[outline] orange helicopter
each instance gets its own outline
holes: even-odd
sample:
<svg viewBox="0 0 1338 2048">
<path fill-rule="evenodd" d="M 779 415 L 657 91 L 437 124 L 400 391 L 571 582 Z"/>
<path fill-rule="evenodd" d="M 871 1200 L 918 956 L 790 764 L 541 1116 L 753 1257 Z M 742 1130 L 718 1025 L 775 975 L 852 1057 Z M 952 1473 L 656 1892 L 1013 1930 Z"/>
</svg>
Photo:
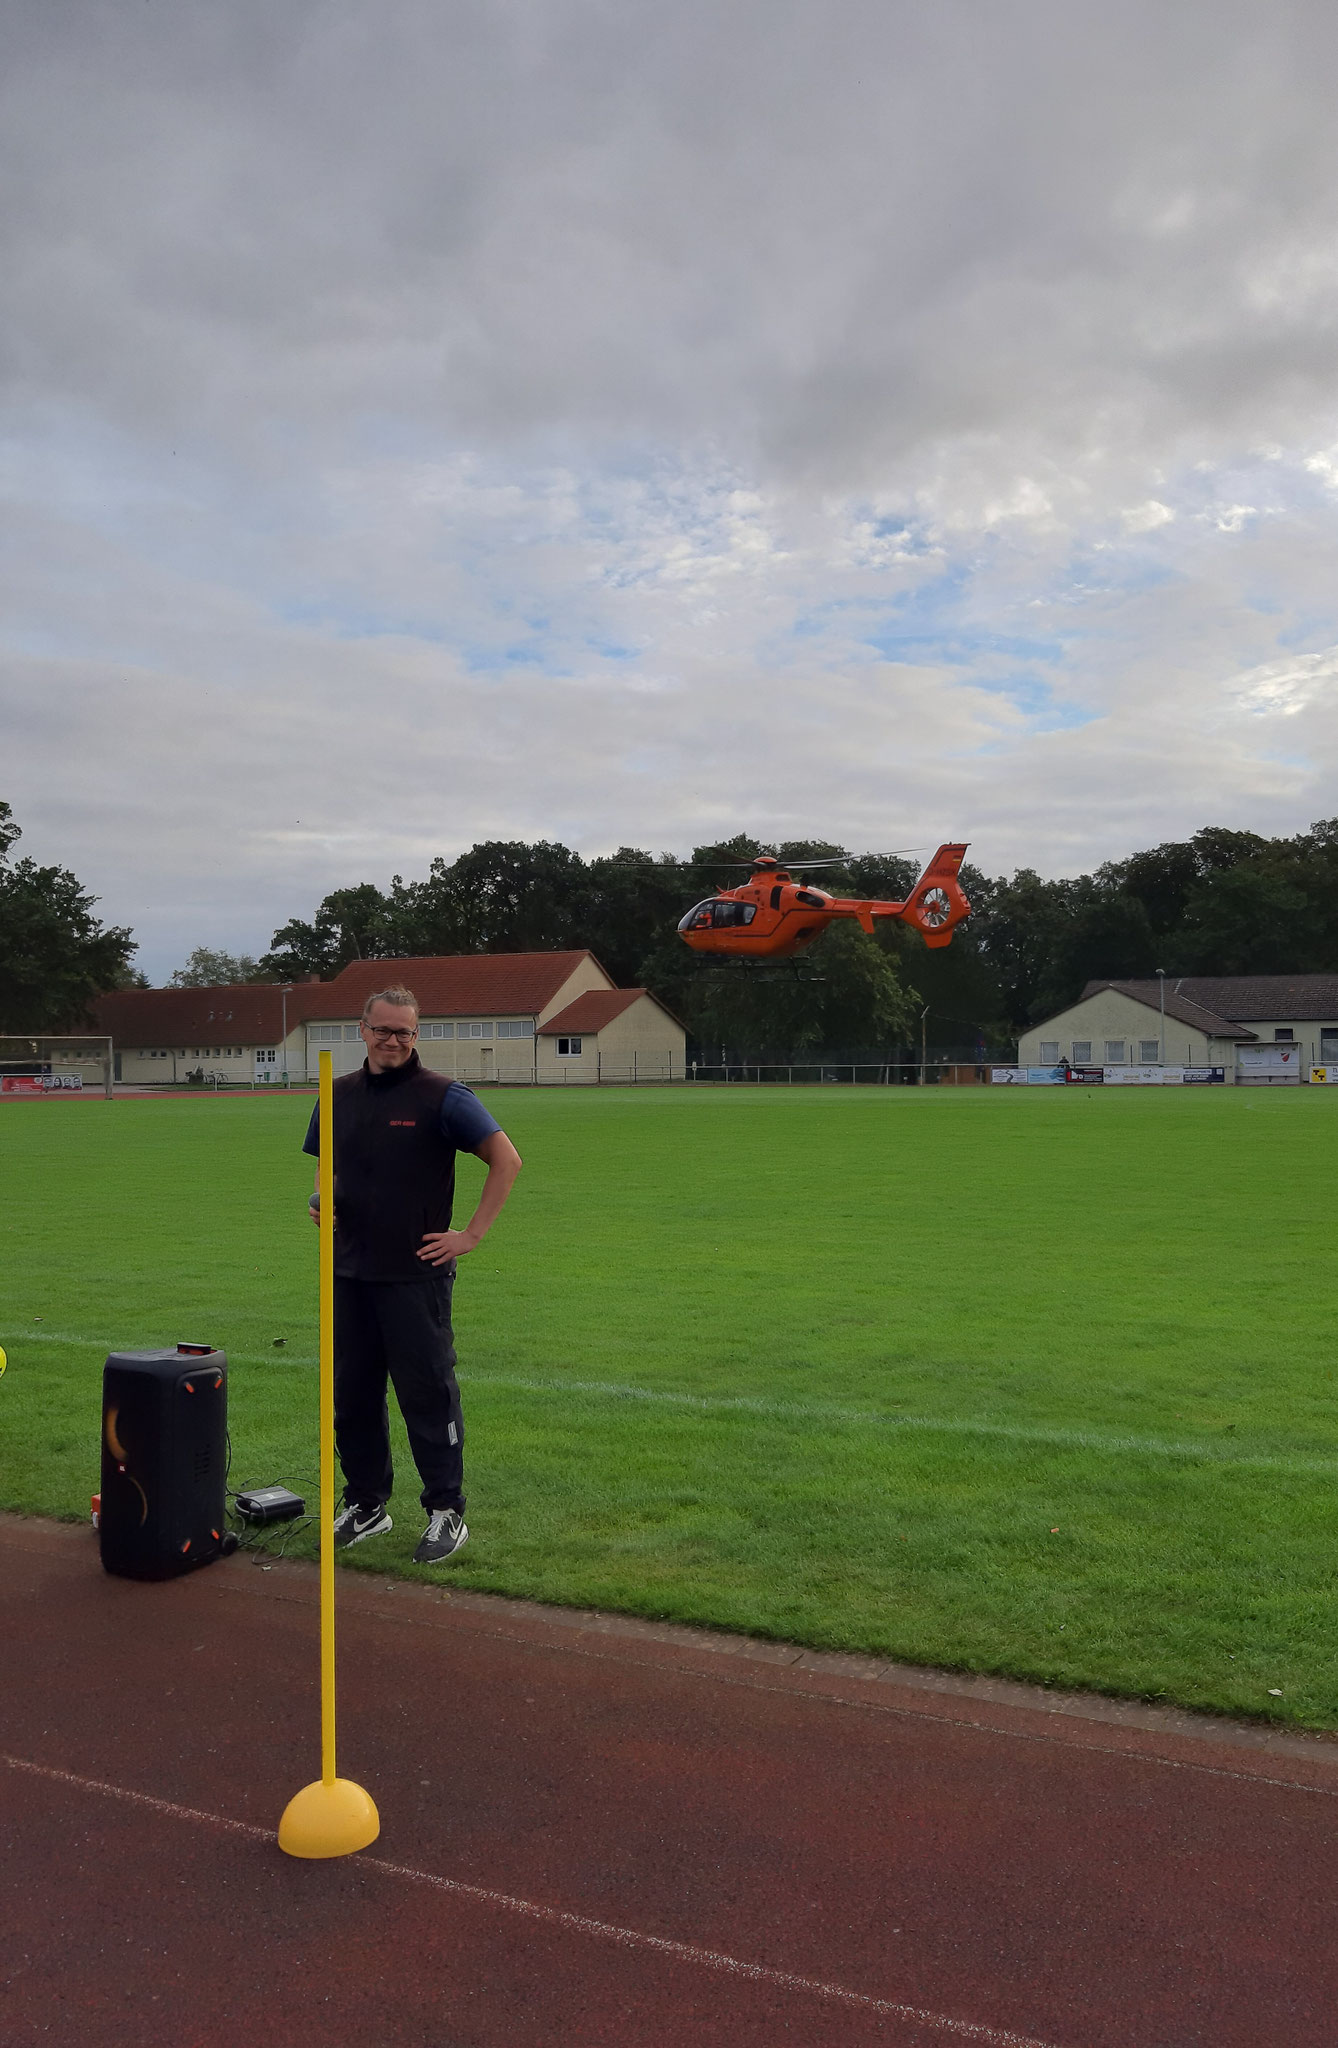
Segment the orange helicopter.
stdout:
<svg viewBox="0 0 1338 2048">
<path fill-rule="evenodd" d="M 794 879 L 789 869 L 843 864 L 836 861 L 786 862 L 772 856 L 754 857 L 749 881 L 737 888 L 723 890 L 690 909 L 676 927 L 687 945 L 699 953 L 749 960 L 787 959 L 809 948 L 833 920 L 853 919 L 871 936 L 875 917 L 894 918 L 918 930 L 931 949 L 949 945 L 954 928 L 970 914 L 970 905 L 957 879 L 968 843 L 951 843 L 941 846 L 921 874 L 909 896 L 903 902 L 838 898 Z"/>
</svg>

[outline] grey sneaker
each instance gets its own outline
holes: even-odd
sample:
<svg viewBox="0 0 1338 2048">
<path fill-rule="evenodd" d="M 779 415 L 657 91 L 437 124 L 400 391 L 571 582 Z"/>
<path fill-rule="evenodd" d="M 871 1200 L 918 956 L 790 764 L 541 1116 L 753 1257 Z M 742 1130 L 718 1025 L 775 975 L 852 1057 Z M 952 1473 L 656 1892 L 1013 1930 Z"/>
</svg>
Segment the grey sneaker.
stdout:
<svg viewBox="0 0 1338 2048">
<path fill-rule="evenodd" d="M 384 1505 L 379 1504 L 369 1509 L 365 1509 L 355 1504 L 346 1504 L 336 1517 L 333 1526 L 335 1548 L 348 1547 L 365 1539 L 389 1531 L 393 1526 L 392 1518 Z"/>
<path fill-rule="evenodd" d="M 423 1563 L 436 1563 L 444 1561 L 458 1551 L 468 1539 L 468 1529 L 460 1513 L 450 1508 L 431 1511 L 427 1528 L 413 1554 L 413 1561 Z"/>
</svg>

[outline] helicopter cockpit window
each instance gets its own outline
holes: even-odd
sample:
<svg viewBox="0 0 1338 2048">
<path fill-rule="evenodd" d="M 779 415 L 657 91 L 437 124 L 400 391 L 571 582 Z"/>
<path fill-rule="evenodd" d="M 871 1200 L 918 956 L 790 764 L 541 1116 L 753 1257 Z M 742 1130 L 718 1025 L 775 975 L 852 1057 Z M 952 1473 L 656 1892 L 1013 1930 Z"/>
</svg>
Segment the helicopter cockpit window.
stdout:
<svg viewBox="0 0 1338 2048">
<path fill-rule="evenodd" d="M 712 903 L 708 900 L 699 904 L 685 914 L 680 920 L 677 928 L 680 933 L 711 928 L 712 920 Z"/>
<path fill-rule="evenodd" d="M 720 928 L 747 925 L 753 921 L 757 910 L 754 904 L 727 899 L 717 899 L 711 906 L 713 927 Z"/>
<path fill-rule="evenodd" d="M 796 901 L 806 907 L 817 908 L 825 907 L 826 898 L 812 890 L 800 888 L 796 893 Z"/>
</svg>

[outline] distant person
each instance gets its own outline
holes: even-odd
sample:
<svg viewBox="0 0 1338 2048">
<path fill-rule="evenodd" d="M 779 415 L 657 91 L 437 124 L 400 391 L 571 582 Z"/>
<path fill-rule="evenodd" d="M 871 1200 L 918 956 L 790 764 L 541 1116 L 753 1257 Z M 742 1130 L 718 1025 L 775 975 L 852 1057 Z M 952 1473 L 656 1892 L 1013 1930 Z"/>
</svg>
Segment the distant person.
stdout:
<svg viewBox="0 0 1338 2048">
<path fill-rule="evenodd" d="M 411 990 L 395 985 L 367 998 L 360 1029 L 367 1056 L 359 1071 L 336 1079 L 333 1086 L 335 1191 L 334 1417 L 336 1444 L 345 1482 L 344 1503 L 334 1523 L 334 1544 L 343 1548 L 389 1530 L 393 1478 L 387 1403 L 387 1378 L 394 1387 L 420 1477 L 428 1527 L 413 1554 L 416 1563 L 442 1563 L 465 1544 L 462 1422 L 450 1309 L 457 1259 L 478 1247 L 502 1208 L 521 1166 L 520 1155 L 469 1088 L 423 1066 L 416 1051 L 419 1007 Z M 475 1213 L 463 1230 L 451 1229 L 457 1151 L 470 1151 L 489 1169 Z M 319 1155 L 319 1103 L 312 1115 L 303 1150 Z M 310 1212 L 319 1223 L 319 1170 Z"/>
</svg>

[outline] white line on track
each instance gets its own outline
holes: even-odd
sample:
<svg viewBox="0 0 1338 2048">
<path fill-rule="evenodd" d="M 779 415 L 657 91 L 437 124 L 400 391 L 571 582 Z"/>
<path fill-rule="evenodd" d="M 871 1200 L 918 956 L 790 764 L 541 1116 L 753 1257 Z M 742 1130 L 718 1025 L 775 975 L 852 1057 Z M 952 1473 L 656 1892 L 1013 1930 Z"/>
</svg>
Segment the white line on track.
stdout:
<svg viewBox="0 0 1338 2048">
<path fill-rule="evenodd" d="M 363 1853 L 356 1858 L 356 1866 L 468 1899 L 554 1927 L 608 1941 L 624 1948 L 658 1954 L 707 1970 L 934 2029 L 951 2039 L 977 2043 L 982 2048 L 1055 2048 L 1050 2044 L 1012 2031 L 969 2022 L 747 1961 L 693 1944 L 660 1937 L 522 1899 L 497 1890 L 450 1879 Z M 214 1828 L 263 1844 L 277 1844 L 276 1831 L 2 1753 L 0 1761 L 11 1769 L 83 1792 L 118 1800 L 170 1819 Z"/>
<path fill-rule="evenodd" d="M 1228 1468 L 1338 1476 L 1338 1457 L 1239 1451 L 1211 1440 L 1176 1440 L 1064 1428 L 858 1410 L 835 1405 L 779 1402 L 752 1396 L 712 1396 L 612 1382 L 563 1379 L 548 1380 L 488 1373 L 460 1372 L 459 1379 L 473 1389 L 495 1388 L 519 1392 L 663 1406 L 707 1414 L 740 1413 L 778 1422 L 813 1423 L 910 1433 L 950 1435 L 1090 1451 L 1106 1455 L 1143 1455 L 1191 1460 Z M 0 1342 L 13 1343 L 32 1341 L 115 1349 L 103 1339 L 50 1331 L 0 1328 Z M 315 1368 L 316 1358 L 272 1351 L 266 1354 L 229 1353 L 230 1362 L 267 1366 L 282 1364 Z"/>
</svg>

